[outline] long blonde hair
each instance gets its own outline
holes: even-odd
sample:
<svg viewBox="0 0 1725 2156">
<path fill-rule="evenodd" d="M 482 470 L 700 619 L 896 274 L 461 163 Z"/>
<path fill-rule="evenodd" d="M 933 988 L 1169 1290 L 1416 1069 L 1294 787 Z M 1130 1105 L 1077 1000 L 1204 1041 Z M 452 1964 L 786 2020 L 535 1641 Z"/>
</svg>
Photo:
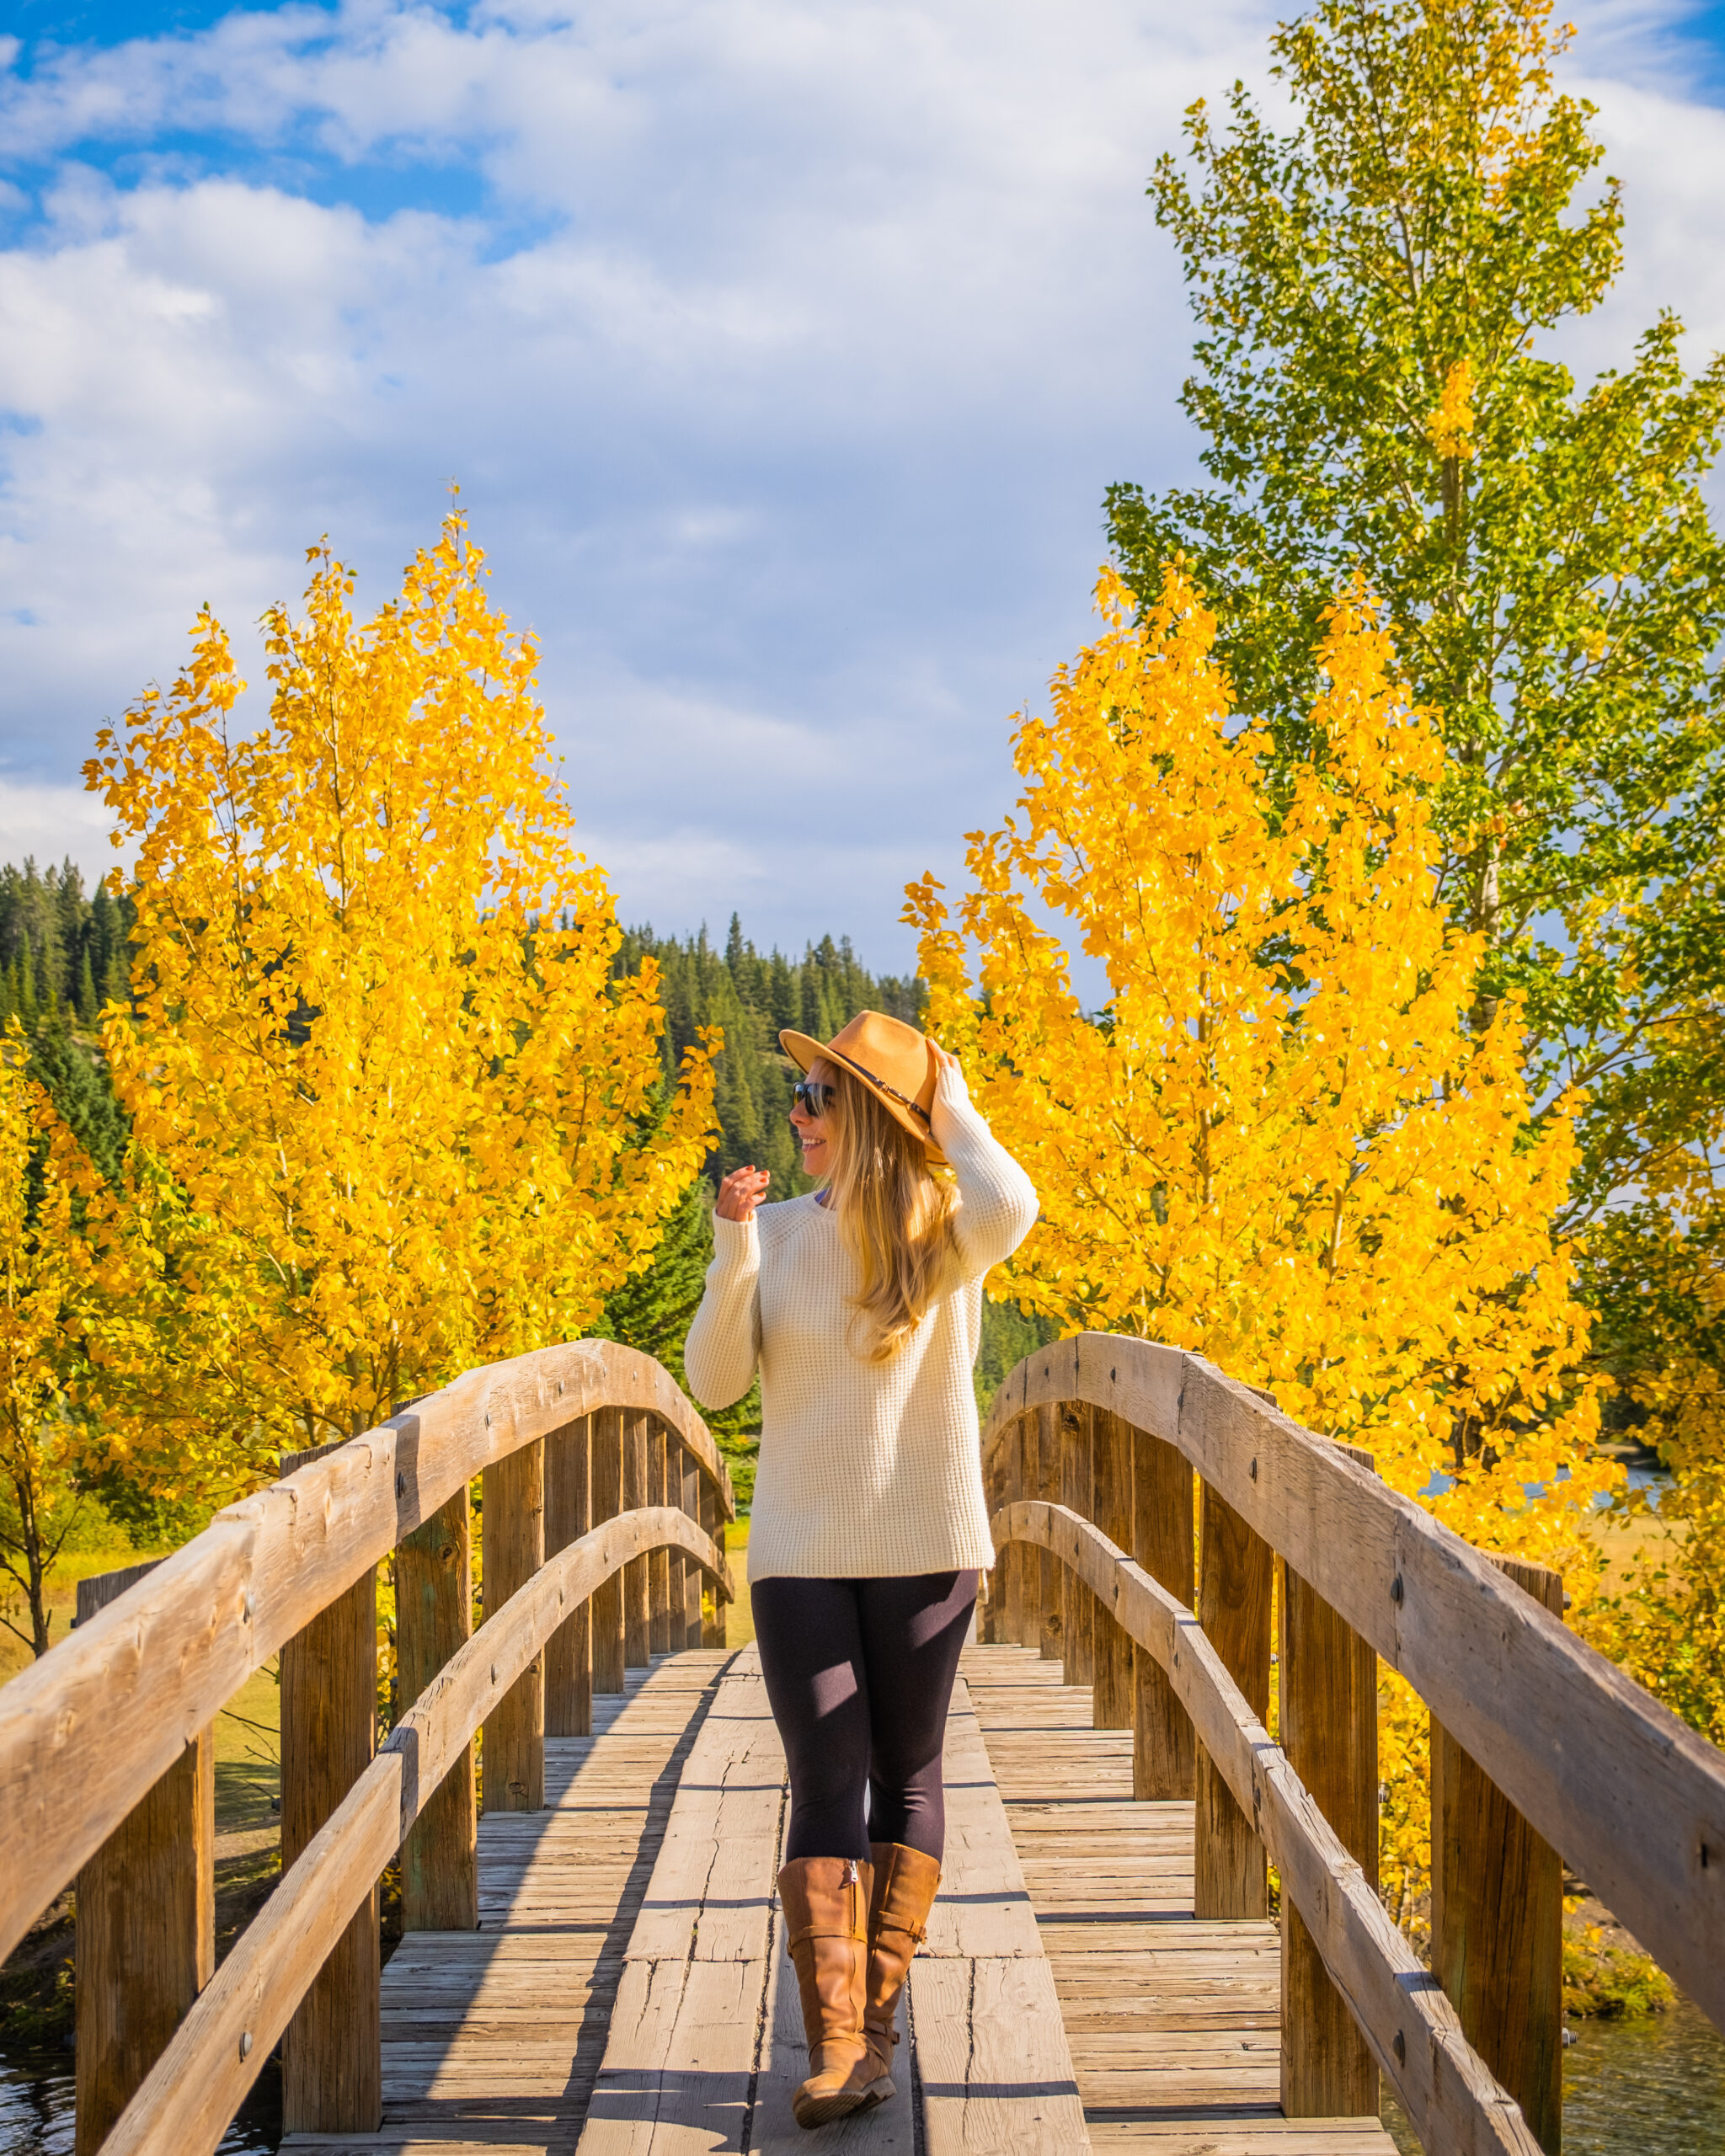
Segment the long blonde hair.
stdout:
<svg viewBox="0 0 1725 2156">
<path fill-rule="evenodd" d="M 897 1353 L 950 1283 L 956 1261 L 954 1186 L 931 1171 L 923 1145 L 887 1110 L 876 1094 L 835 1060 L 812 1063 L 809 1075 L 830 1088 L 823 1116 L 830 1150 L 826 1190 L 841 1239 L 855 1261 L 861 1286 L 852 1299 L 857 1321 L 852 1345 L 865 1361 L 880 1364 Z"/>
</svg>

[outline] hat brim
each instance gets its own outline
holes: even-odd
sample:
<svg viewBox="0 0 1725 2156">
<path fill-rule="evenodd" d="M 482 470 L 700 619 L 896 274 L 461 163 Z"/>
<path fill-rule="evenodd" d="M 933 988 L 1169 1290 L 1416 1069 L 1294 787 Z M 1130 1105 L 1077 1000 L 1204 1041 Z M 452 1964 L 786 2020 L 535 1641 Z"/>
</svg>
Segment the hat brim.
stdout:
<svg viewBox="0 0 1725 2156">
<path fill-rule="evenodd" d="M 822 1059 L 841 1065 L 866 1087 L 900 1125 L 924 1144 L 931 1166 L 947 1166 L 946 1157 L 932 1136 L 931 1129 L 910 1109 L 885 1091 L 876 1080 L 841 1052 L 793 1029 L 782 1029 L 778 1036 L 782 1049 L 805 1075 L 814 1060 Z"/>
</svg>

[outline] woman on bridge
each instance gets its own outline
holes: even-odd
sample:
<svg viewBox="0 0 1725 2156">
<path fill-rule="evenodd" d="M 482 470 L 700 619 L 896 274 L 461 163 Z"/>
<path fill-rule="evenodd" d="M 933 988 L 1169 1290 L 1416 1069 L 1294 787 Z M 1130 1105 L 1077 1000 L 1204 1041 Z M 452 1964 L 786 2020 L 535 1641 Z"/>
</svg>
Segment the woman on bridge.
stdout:
<svg viewBox="0 0 1725 2156">
<path fill-rule="evenodd" d="M 768 1174 L 747 1166 L 725 1177 L 717 1204 L 714 1257 L 684 1355 L 693 1393 L 714 1408 L 734 1402 L 761 1372 L 763 1427 L 749 1548 L 749 1577 L 763 1678 L 788 1763 L 792 1805 L 779 1889 L 809 2041 L 810 2073 L 793 2101 L 798 2122 L 809 2128 L 889 2098 L 897 2000 L 937 1892 L 944 1832 L 942 1748 L 950 1693 L 975 1602 L 979 1570 L 993 1565 L 971 1373 L 979 1348 L 983 1277 L 1022 1242 L 1038 1212 L 1034 1189 L 970 1104 L 957 1060 L 907 1024 L 865 1011 L 825 1045 L 788 1030 L 780 1042 L 804 1075 L 791 1115 L 816 1193 L 763 1207 Z"/>
</svg>

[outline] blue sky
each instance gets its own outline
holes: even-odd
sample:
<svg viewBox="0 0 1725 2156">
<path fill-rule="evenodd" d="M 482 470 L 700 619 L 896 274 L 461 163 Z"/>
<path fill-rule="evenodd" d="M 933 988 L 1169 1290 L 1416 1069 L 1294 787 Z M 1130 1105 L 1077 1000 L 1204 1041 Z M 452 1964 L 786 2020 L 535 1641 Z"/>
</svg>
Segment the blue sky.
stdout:
<svg viewBox="0 0 1725 2156">
<path fill-rule="evenodd" d="M 543 642 L 542 684 L 587 846 L 613 873 L 625 917 L 681 930 L 739 910 L 761 940 L 846 930 L 879 966 L 910 960 L 896 910 L 906 877 L 954 869 L 962 834 L 1010 801 L 1005 721 L 1087 632 L 1104 486 L 1123 477 L 1162 487 L 1194 470 L 1194 447 L 1174 403 L 1189 339 L 1177 270 L 1143 200 L 1143 180 L 1190 99 L 1259 76 L 1274 9 L 1241 0 L 478 0 L 460 9 L 371 0 L 233 10 L 201 0 L 8 0 L 0 89 L 0 857 L 72 852 L 93 872 L 104 863 L 100 813 L 77 785 L 95 728 L 177 666 L 195 606 L 213 602 L 257 679 L 256 616 L 303 585 L 303 547 L 327 531 L 376 604 L 435 526 L 454 478 L 506 610 Z M 1572 340 L 1579 366 L 1611 364 L 1662 304 L 1685 312 L 1696 358 L 1725 343 L 1725 11 L 1609 0 L 1583 11 L 1569 78 L 1599 103 L 1610 166 L 1628 185 L 1630 266 L 1611 302 Z"/>
</svg>

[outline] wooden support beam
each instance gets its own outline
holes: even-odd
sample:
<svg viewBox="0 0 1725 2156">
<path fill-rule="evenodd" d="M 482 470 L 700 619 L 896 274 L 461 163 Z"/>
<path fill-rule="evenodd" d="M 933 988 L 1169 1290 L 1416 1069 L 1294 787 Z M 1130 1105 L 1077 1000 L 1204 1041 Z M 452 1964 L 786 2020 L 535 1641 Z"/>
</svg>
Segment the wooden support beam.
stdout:
<svg viewBox="0 0 1725 2156">
<path fill-rule="evenodd" d="M 563 1738 L 590 1735 L 592 1727 L 591 1625 L 590 1604 L 582 1601 L 548 1638 L 545 1655 L 545 1732 L 547 1737 Z M 545 1548 L 547 1559 L 587 1534 L 591 1524 L 591 1417 L 584 1417 L 545 1438 Z"/>
<path fill-rule="evenodd" d="M 280 1660 L 281 1756 L 281 1867 L 285 1876 L 371 1765 L 377 1742 L 377 1618 L 374 1566 L 283 1645 Z M 382 2121 L 380 1909 L 376 1871 L 368 1892 L 354 1911 L 283 2033 L 283 2129 L 287 2132 L 375 2132 Z M 334 1447 L 283 1456 L 282 1472 L 290 1474 Z"/>
<path fill-rule="evenodd" d="M 489 1620 L 540 1570 L 544 1560 L 543 1439 L 522 1448 L 483 1473 L 483 1597 L 485 1617 Z M 544 1662 L 542 1650 L 485 1721 L 483 1750 L 483 1809 L 488 1812 L 539 1811 L 544 1806 Z"/>
<path fill-rule="evenodd" d="M 1193 1470 L 1173 1445 L 1141 1429 L 1133 1428 L 1134 1504 L 1133 1550 L 1136 1561 L 1183 1606 L 1191 1609 L 1196 1599 L 1194 1486 Z M 1135 1648 L 1134 1796 L 1140 1801 L 1192 1800 L 1195 1787 L 1195 1741 L 1191 1720 L 1156 1657 L 1140 1646 Z"/>
<path fill-rule="evenodd" d="M 206 1728 L 195 1738 L 77 1873 L 75 1895 L 76 2156 L 93 2156 L 214 1972 L 212 1733 Z M 77 1622 L 80 1627 L 153 1567 L 147 1562 L 80 1581 L 77 1595 Z"/>
<path fill-rule="evenodd" d="M 688 1649 L 698 1649 L 702 1642 L 702 1577 L 699 1566 L 685 1556 L 683 1577 L 683 1628 L 681 1644 Z M 701 1518 L 701 1490 L 702 1478 L 694 1456 L 686 1450 L 681 1455 L 681 1509 L 686 1517 L 699 1525 Z"/>
<path fill-rule="evenodd" d="M 1026 1550 L 1023 1545 L 1005 1544 L 999 1551 L 1003 1582 L 1003 1639 L 1012 1644 L 1036 1644 L 1026 1637 L 1033 1598 L 1026 1593 L 1026 1573 L 1032 1559 L 1039 1561 L 1039 1553 Z M 1010 1431 L 1005 1451 L 1007 1466 L 1003 1479 L 1004 1502 L 1010 1504 L 1031 1493 L 1025 1488 L 1024 1474 L 1026 1435 L 1031 1419 L 1021 1417 Z"/>
<path fill-rule="evenodd" d="M 979 1644 L 1001 1644 L 1005 1636 L 1001 1614 L 1004 1585 L 1003 1568 L 1006 1552 L 996 1550 L 994 1567 L 979 1576 L 976 1635 Z M 1005 1503 L 1003 1465 L 998 1456 L 994 1461 L 984 1464 L 983 1475 L 985 1507 L 991 1518 Z"/>
<path fill-rule="evenodd" d="M 1431 1726 L 1432 1842 L 1432 1950 L 1434 1971 L 1458 2012 L 1464 2033 L 1500 2083 L 1515 2098 L 1546 2156 L 1557 2156 L 1562 2138 L 1562 1866 L 1560 1857 L 1434 1716 Z M 1562 1576 L 1545 1567 L 1491 1553 L 1493 1563 L 1553 1616 L 1562 1617 Z"/>
<path fill-rule="evenodd" d="M 1086 1520 L 1091 1519 L 1093 1497 L 1089 1410 L 1080 1402 L 1062 1403 L 1057 1410 L 1060 1502 Z M 1063 1682 L 1069 1685 L 1088 1685 L 1093 1682 L 1094 1597 L 1082 1580 L 1064 1570 L 1059 1584 L 1061 1597 Z"/>
<path fill-rule="evenodd" d="M 1107 1410 L 1091 1409 L 1093 1470 L 1093 1523 L 1128 1556 L 1134 1546 L 1133 1463 L 1130 1428 Z M 1093 1727 L 1100 1729 L 1133 1729 L 1135 1722 L 1133 1644 L 1107 1609 L 1092 1597 L 1094 1636 Z"/>
<path fill-rule="evenodd" d="M 590 1598 L 592 1690 L 598 1694 L 617 1694 L 625 1691 L 623 1588 L 621 1572 L 603 1580 Z M 591 1518 L 595 1528 L 623 1511 L 622 1487 L 623 1414 L 622 1409 L 605 1408 L 593 1415 L 591 1427 Z"/>
<path fill-rule="evenodd" d="M 1065 1620 L 1063 1568 L 1053 1552 L 1044 1549 L 1039 1553 L 1039 1620 L 1036 1643 L 1042 1660 L 1064 1660 L 1063 1634 Z M 1037 1466 L 1036 1497 L 1044 1502 L 1062 1502 L 1060 1411 L 1058 1402 L 1048 1402 L 1038 1411 L 1035 1420 L 1035 1446 Z"/>
<path fill-rule="evenodd" d="M 650 1654 L 661 1655 L 671 1651 L 670 1553 L 661 1548 L 649 1556 L 649 1641 Z M 646 1503 L 658 1508 L 676 1502 L 670 1488 L 668 1435 L 665 1423 L 657 1417 L 649 1417 L 647 1435 Z"/>
<path fill-rule="evenodd" d="M 1295 1572 L 1279 1562 L 1281 1596 L 1279 1636 L 1279 1737 L 1290 1765 L 1373 1892 L 1379 1883 L 1379 1831 L 1377 1715 L 1378 1665 L 1375 1652 Z M 1290 1899 L 1281 1911 L 1282 1944 L 1281 2096 L 1288 2118 L 1379 2116 L 1380 2077 L 1375 2057 L 1353 2014 L 1331 1980 L 1308 1926 Z M 1369 1470 L 1374 1466 L 1371 1454 L 1349 1447 L 1352 1456 Z"/>
<path fill-rule="evenodd" d="M 623 1589 L 626 1667 L 648 1668 L 651 1660 L 649 1558 L 644 1556 L 630 1561 L 623 1573 Z M 644 1508 L 648 1505 L 649 1432 L 652 1417 L 644 1412 L 630 1410 L 624 1414 L 622 1510 L 626 1513 Z"/>
<path fill-rule="evenodd" d="M 1206 1484 L 1201 1492 L 1198 1620 L 1254 1716 L 1261 1721 L 1268 1713 L 1274 1574 L 1271 1548 Z M 1195 1757 L 1194 1914 L 1199 1920 L 1264 1918 L 1268 1912 L 1266 1854 L 1253 1820 L 1242 1811 L 1216 1764 L 1199 1742 Z"/>
<path fill-rule="evenodd" d="M 464 1484 L 440 1509 L 399 1544 L 394 1556 L 397 1609 L 398 1716 L 411 1707 L 473 1632 L 471 1489 Z M 471 1741 L 410 1829 L 401 1849 L 402 1921 L 404 1931 L 473 1930 L 478 1927 L 474 1748 Z"/>
<path fill-rule="evenodd" d="M 703 1620 L 702 1646 L 723 1648 L 727 1643 L 725 1606 L 715 1587 L 709 1587 L 708 1615 Z M 700 1492 L 700 1524 L 704 1531 L 723 1549 L 723 1532 L 716 1491 L 712 1483 L 703 1477 Z"/>
</svg>

